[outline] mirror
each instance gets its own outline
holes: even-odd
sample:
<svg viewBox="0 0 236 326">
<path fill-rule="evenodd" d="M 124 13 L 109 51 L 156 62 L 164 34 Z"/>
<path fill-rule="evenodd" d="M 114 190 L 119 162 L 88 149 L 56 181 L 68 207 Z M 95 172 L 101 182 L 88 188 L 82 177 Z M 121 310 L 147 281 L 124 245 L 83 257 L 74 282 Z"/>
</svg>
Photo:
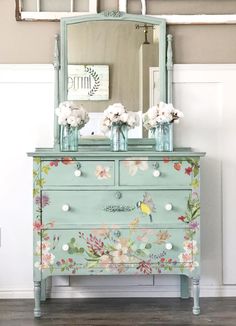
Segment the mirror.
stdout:
<svg viewBox="0 0 236 326">
<path fill-rule="evenodd" d="M 84 106 L 89 113 L 95 130 L 94 134 L 99 134 L 99 122 L 96 127 L 96 122 L 105 109 L 111 104 L 120 102 L 129 110 L 143 113 L 151 106 L 157 104 L 160 100 L 165 101 L 166 97 L 165 82 L 165 21 L 144 16 L 124 15 L 120 17 L 107 17 L 101 14 L 79 18 L 68 18 L 62 19 L 62 53 L 61 60 L 62 76 L 61 81 L 63 92 L 59 100 L 75 100 Z M 142 137 L 142 128 L 134 133 L 133 137 Z M 82 134 L 86 133 L 86 127 Z M 91 126 L 87 125 L 88 130 Z"/>
</svg>

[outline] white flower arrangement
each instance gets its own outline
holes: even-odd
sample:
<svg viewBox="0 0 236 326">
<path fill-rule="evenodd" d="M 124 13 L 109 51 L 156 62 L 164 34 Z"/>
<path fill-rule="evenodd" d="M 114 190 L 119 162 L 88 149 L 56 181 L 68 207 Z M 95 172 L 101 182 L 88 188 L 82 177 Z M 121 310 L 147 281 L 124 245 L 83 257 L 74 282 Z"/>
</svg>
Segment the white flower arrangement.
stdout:
<svg viewBox="0 0 236 326">
<path fill-rule="evenodd" d="M 125 125 L 129 128 L 134 128 L 139 125 L 139 117 L 138 113 L 130 111 L 127 111 L 125 107 L 120 103 L 114 103 L 113 105 L 109 105 L 107 109 L 104 112 L 104 116 L 101 123 L 101 129 L 103 133 L 104 133 L 108 132 L 111 128 L 114 123 L 114 125 L 118 125 L 120 126 Z"/>
<path fill-rule="evenodd" d="M 147 112 L 143 114 L 143 124 L 144 126 L 147 130 L 155 128 L 157 124 L 170 123 L 178 123 L 180 118 L 184 116 L 182 112 L 179 110 L 175 109 L 171 103 L 169 104 L 162 102 L 160 102 L 160 104 L 156 106 L 150 107 Z"/>
<path fill-rule="evenodd" d="M 81 129 L 89 120 L 89 116 L 87 112 L 83 107 L 82 105 L 77 105 L 75 102 L 71 101 L 67 101 L 60 103 L 59 107 L 55 110 L 58 117 L 58 124 L 65 126 L 78 127 L 78 129 Z"/>
</svg>

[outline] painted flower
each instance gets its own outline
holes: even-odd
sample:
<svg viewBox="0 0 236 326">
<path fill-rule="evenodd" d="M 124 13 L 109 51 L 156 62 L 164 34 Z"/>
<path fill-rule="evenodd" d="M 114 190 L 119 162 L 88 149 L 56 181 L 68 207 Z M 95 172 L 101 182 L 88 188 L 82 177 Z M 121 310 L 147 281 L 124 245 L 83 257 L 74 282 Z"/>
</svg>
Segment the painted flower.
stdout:
<svg viewBox="0 0 236 326">
<path fill-rule="evenodd" d="M 177 163 L 174 163 L 174 167 L 177 171 L 181 171 L 180 170 L 182 166 L 183 165 L 179 162 L 175 162 Z"/>
<path fill-rule="evenodd" d="M 139 262 L 137 269 L 144 273 L 145 274 L 150 274 L 152 273 L 152 269 L 150 260 L 146 261 L 142 260 L 144 261 Z"/>
<path fill-rule="evenodd" d="M 100 165 L 97 165 L 96 168 L 95 174 L 98 180 L 106 179 L 111 178 L 110 169 L 109 167 L 104 167 Z"/>
<path fill-rule="evenodd" d="M 105 255 L 101 256 L 99 261 L 101 266 L 104 268 L 107 268 L 111 265 L 112 261 L 110 256 L 108 255 Z"/>
<path fill-rule="evenodd" d="M 42 224 L 39 220 L 35 220 L 37 221 L 34 221 L 33 226 L 33 230 L 37 232 L 39 232 L 44 228 L 44 224 Z"/>
<path fill-rule="evenodd" d="M 196 261 L 192 262 L 187 265 L 188 268 L 191 272 L 194 271 L 195 268 L 199 266 L 199 263 Z"/>
<path fill-rule="evenodd" d="M 64 165 L 73 164 L 75 162 L 72 157 L 64 157 L 62 158 L 62 162 Z"/>
<path fill-rule="evenodd" d="M 57 167 L 59 162 L 59 160 L 53 160 L 55 161 L 50 161 L 49 165 L 52 167 L 54 166 Z"/>
<path fill-rule="evenodd" d="M 163 157 L 163 162 L 165 163 L 169 163 L 170 161 L 169 157 Z"/>
<path fill-rule="evenodd" d="M 192 254 L 187 252 L 185 252 L 178 255 L 178 257 L 180 262 L 182 263 L 191 262 L 193 257 L 192 258 Z"/>
<path fill-rule="evenodd" d="M 185 174 L 190 175 L 191 175 L 192 171 L 192 167 L 188 166 L 190 167 L 185 168 Z"/>
<path fill-rule="evenodd" d="M 91 234 L 90 235 L 86 240 L 89 251 L 93 254 L 97 256 L 102 256 L 105 252 L 104 244 L 102 240 L 97 238 L 97 237 Z"/>
<path fill-rule="evenodd" d="M 109 236 L 110 232 L 110 230 L 107 225 L 102 225 L 101 228 L 97 229 L 94 229 L 93 231 L 93 235 L 99 237 L 103 237 L 105 238 Z"/>
<path fill-rule="evenodd" d="M 49 199 L 48 195 L 43 195 L 41 196 L 36 196 L 35 199 L 35 204 L 38 206 L 40 206 L 42 202 L 42 209 L 43 208 L 48 205 L 49 205 L 50 202 Z"/>
<path fill-rule="evenodd" d="M 197 254 L 198 250 L 196 240 L 186 240 L 185 242 L 184 240 L 183 247 L 186 252 L 194 254 L 194 255 Z"/>
<path fill-rule="evenodd" d="M 156 236 L 157 238 L 157 244 L 161 245 L 161 244 L 165 243 L 165 241 L 169 239 L 171 236 L 168 232 L 167 230 L 163 231 L 160 230 L 157 234 Z"/>
<path fill-rule="evenodd" d="M 115 250 L 111 253 L 113 257 L 113 262 L 116 264 L 128 263 L 129 262 L 129 258 L 127 254 L 128 254 L 129 248 L 128 242 L 129 240 L 124 238 L 120 238 L 117 242 L 114 247 Z"/>
<path fill-rule="evenodd" d="M 146 158 L 140 158 L 136 160 L 130 159 L 126 159 L 124 162 L 125 167 L 127 167 L 130 175 L 133 176 L 137 173 L 138 170 L 142 171 L 146 171 L 148 168 L 148 163 Z"/>
<path fill-rule="evenodd" d="M 193 231 L 199 230 L 199 222 L 195 221 L 191 222 L 189 224 L 190 229 L 195 230 Z"/>
<path fill-rule="evenodd" d="M 50 267 L 50 266 L 54 264 L 55 257 L 52 253 L 46 252 L 47 253 L 43 253 L 42 256 L 42 262 L 41 267 L 42 269 L 46 269 Z"/>
<path fill-rule="evenodd" d="M 182 215 L 179 217 L 178 216 L 178 220 L 182 221 L 183 223 L 185 221 L 186 217 Z"/>
</svg>

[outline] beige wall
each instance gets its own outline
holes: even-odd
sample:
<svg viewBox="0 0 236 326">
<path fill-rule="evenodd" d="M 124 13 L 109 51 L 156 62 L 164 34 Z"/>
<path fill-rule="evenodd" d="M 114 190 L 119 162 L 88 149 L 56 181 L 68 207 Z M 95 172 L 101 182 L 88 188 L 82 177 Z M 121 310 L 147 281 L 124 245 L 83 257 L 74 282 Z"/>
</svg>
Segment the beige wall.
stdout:
<svg viewBox="0 0 236 326">
<path fill-rule="evenodd" d="M 51 22 L 15 22 L 15 0 L 0 0 L 0 63 L 51 63 L 53 59 L 54 36 L 59 30 L 59 23 Z M 174 59 L 175 63 L 236 63 L 236 44 L 235 40 L 236 30 L 236 25 L 171 25 L 168 29 L 174 36 Z M 207 13 L 236 13 L 236 0 L 173 0 L 147 0 L 147 8 L 149 14 L 153 14 L 188 13 L 192 14 Z M 99 10 L 112 9 L 117 9 L 117 0 L 100 0 Z M 139 12 L 140 8 L 139 1 L 135 0 L 129 0 L 129 12 Z"/>
</svg>

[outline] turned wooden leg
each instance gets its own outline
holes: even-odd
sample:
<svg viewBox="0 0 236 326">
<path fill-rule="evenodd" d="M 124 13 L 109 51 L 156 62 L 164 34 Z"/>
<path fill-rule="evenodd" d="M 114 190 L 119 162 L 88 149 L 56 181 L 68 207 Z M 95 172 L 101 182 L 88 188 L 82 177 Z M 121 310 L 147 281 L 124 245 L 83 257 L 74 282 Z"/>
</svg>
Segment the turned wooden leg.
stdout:
<svg viewBox="0 0 236 326">
<path fill-rule="evenodd" d="M 188 276 L 184 275 L 181 275 L 180 278 L 180 288 L 181 298 L 184 299 L 188 299 L 189 297 L 189 280 Z"/>
<path fill-rule="evenodd" d="M 193 278 L 193 301 L 194 299 L 193 313 L 194 315 L 198 315 L 200 314 L 199 297 L 200 290 L 199 283 L 199 278 Z"/>
<path fill-rule="evenodd" d="M 34 313 L 34 317 L 41 317 L 40 301 L 41 293 L 41 282 L 39 281 L 35 281 L 34 284 L 34 292 L 35 304 Z"/>
</svg>

